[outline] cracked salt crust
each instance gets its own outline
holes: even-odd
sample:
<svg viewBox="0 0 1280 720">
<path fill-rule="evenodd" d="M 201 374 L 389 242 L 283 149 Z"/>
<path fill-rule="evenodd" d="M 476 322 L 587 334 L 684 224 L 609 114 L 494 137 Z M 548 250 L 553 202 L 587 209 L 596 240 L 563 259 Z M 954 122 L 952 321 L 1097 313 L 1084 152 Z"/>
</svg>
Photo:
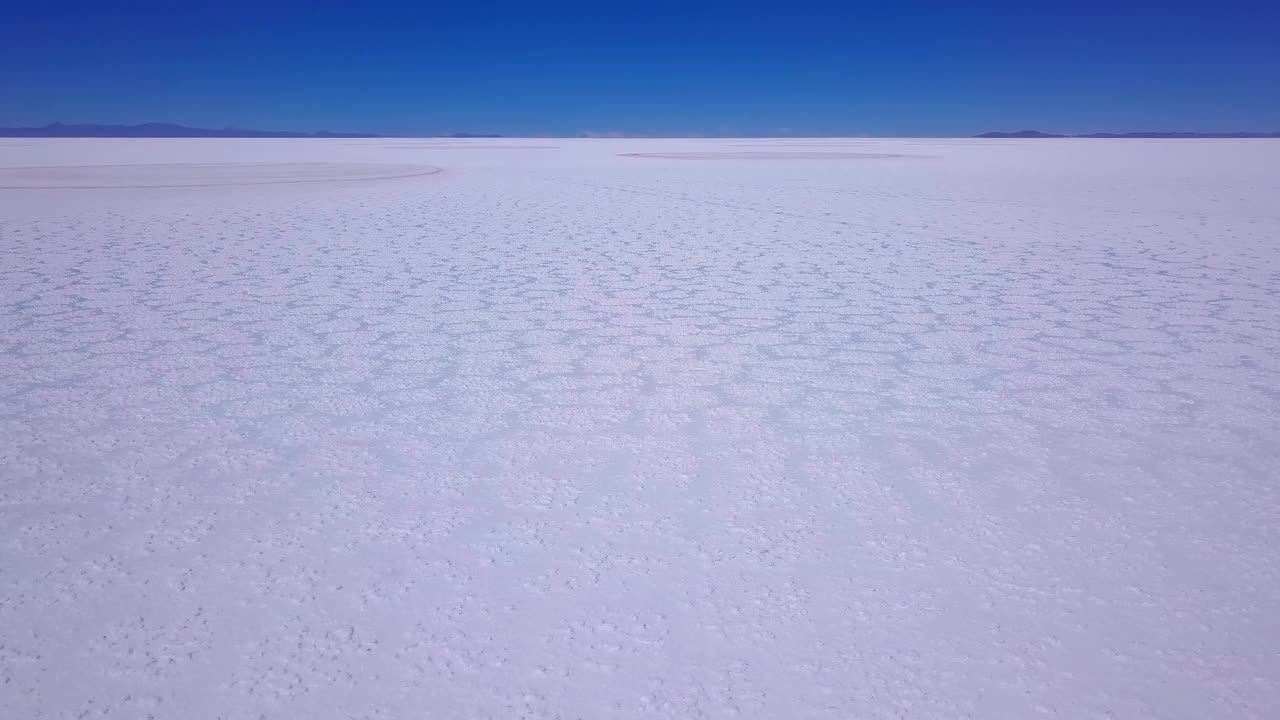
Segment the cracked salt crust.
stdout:
<svg viewBox="0 0 1280 720">
<path fill-rule="evenodd" d="M 1280 144 L 1273 141 L 527 140 L 486 144 L 546 146 L 541 152 L 374 141 L 63 140 L 0 148 L 0 176 L 116 187 L 0 189 L 0 717 L 860 717 L 1269 717 L 1280 704 L 1280 554 L 1280 269 Z M 724 155 L 746 148 L 789 157 L 736 162 L 641 162 L 626 153 Z M 792 155 L 841 151 L 930 157 L 843 162 Z M 325 182 L 221 185 L 194 180 L 276 180 L 301 175 Z M 438 174 L 394 177 L 402 166 L 441 168 Z"/>
</svg>

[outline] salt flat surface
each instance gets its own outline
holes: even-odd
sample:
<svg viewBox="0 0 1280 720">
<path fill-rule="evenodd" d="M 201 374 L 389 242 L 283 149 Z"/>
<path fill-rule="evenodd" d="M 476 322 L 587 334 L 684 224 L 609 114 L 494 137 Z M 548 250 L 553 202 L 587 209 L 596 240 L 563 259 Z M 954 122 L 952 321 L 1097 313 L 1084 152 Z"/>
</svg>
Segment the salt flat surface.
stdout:
<svg viewBox="0 0 1280 720">
<path fill-rule="evenodd" d="M 1277 718 L 1280 702 L 1280 144 L 1274 141 L 552 140 L 75 140 L 0 142 L 0 455 L 0 718 Z"/>
</svg>

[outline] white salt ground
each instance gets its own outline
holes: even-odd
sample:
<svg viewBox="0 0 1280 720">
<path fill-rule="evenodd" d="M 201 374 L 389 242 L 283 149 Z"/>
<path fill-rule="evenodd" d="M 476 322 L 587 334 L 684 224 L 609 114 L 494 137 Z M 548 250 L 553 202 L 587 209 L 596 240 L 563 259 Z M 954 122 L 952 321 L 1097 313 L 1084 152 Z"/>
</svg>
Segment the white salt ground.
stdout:
<svg viewBox="0 0 1280 720">
<path fill-rule="evenodd" d="M 0 718 L 229 718 L 1269 718 L 1280 712 L 1280 149 L 1276 141 L 552 140 L 73 140 L 0 142 L 0 466 Z"/>
</svg>

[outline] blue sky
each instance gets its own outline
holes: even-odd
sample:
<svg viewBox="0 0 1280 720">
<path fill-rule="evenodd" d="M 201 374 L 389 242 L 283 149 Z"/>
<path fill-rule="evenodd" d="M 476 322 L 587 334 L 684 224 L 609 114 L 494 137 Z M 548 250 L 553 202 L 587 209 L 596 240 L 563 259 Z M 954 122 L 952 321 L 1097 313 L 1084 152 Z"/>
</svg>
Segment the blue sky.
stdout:
<svg viewBox="0 0 1280 720">
<path fill-rule="evenodd" d="M 583 131 L 680 134 L 965 135 L 994 129 L 1075 132 L 1150 130 L 1280 130 L 1280 3 L 983 3 L 937 2 L 861 3 L 750 2 L 512 3 L 246 3 L 230 0 L 224 3 L 34 3 L 7 10 L 0 24 L 0 125 L 40 125 L 51 121 L 118 123 L 169 121 L 196 126 L 421 134 L 458 131 L 572 135 Z"/>
</svg>

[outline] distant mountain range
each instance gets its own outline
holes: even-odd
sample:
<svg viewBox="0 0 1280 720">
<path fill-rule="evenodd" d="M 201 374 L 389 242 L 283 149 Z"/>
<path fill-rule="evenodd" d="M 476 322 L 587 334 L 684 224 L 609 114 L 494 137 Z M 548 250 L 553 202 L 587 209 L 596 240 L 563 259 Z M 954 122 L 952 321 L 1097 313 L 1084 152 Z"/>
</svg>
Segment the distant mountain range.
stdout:
<svg viewBox="0 0 1280 720">
<path fill-rule="evenodd" d="M 1118 138 L 1139 139 L 1143 138 L 1166 139 L 1222 138 L 1280 138 L 1280 132 L 1242 132 L 1220 133 L 1175 132 L 1096 133 L 1090 134 L 1072 135 L 1054 134 L 1031 130 L 1024 130 L 1016 132 L 988 132 L 974 137 L 981 138 L 1014 139 L 1039 138 Z"/>
<path fill-rule="evenodd" d="M 46 127 L 30 128 L 0 128 L 0 137 L 378 137 L 369 133 L 353 132 L 304 132 L 270 131 L 266 129 L 250 129 L 228 128 L 221 129 L 199 128 L 190 128 L 171 123 L 143 123 L 138 126 L 97 126 L 93 124 L 80 124 L 76 126 L 60 123 L 49 123 Z"/>
<path fill-rule="evenodd" d="M 188 127 L 172 123 L 147 123 L 135 125 L 73 124 L 54 122 L 41 127 L 22 127 L 0 128 L 0 137 L 43 138 L 377 138 L 382 136 L 370 133 L 344 133 L 321 130 L 314 132 L 256 130 L 233 128 L 216 129 Z M 1158 139 L 1209 138 L 1280 138 L 1280 132 L 1236 132 L 1228 133 L 1160 132 L 1101 133 L 1070 135 L 1048 133 L 1031 130 L 1013 132 L 987 132 L 973 137 L 1003 139 L 1075 138 L 1154 138 Z M 501 138 L 499 134 L 458 132 L 446 135 L 418 135 L 415 137 L 482 138 Z M 583 133 L 581 137 L 613 136 L 611 134 Z M 637 135 L 645 137 L 665 137 L 662 135 Z"/>
<path fill-rule="evenodd" d="M 40 127 L 0 128 L 0 137 L 49 138 L 376 138 L 381 136 L 368 133 L 342 133 L 326 131 L 309 132 L 253 130 L 232 128 L 220 129 L 194 128 L 171 123 L 148 123 L 133 125 L 66 124 L 56 122 Z M 453 138 L 496 138 L 502 136 L 494 134 L 476 134 L 459 132 L 446 136 Z"/>
</svg>

